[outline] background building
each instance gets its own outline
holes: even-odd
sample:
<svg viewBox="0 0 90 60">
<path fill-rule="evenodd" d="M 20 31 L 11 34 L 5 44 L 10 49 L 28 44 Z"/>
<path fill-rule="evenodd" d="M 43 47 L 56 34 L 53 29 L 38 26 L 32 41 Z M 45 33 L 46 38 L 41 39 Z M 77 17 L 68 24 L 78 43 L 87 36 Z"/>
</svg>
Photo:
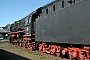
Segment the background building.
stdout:
<svg viewBox="0 0 90 60">
<path fill-rule="evenodd" d="M 5 27 L 0 27 L 0 39 L 7 39 L 8 35 L 8 31 L 5 29 L 3 28 Z"/>
</svg>

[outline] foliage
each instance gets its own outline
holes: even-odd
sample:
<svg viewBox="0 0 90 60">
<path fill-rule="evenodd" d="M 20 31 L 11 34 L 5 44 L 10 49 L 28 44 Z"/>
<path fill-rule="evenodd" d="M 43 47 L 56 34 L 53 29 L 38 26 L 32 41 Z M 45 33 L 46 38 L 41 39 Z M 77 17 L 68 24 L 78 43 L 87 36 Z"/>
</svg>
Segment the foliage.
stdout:
<svg viewBox="0 0 90 60">
<path fill-rule="evenodd" d="M 4 27 L 7 29 L 11 24 L 8 24 Z"/>
</svg>

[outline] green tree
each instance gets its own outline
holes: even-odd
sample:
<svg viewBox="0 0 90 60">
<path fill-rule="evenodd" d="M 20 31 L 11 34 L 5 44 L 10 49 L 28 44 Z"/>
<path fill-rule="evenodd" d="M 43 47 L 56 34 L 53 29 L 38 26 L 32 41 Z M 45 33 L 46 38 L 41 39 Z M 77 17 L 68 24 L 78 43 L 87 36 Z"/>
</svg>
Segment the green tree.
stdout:
<svg viewBox="0 0 90 60">
<path fill-rule="evenodd" d="M 4 27 L 7 29 L 11 24 L 8 24 Z"/>
</svg>

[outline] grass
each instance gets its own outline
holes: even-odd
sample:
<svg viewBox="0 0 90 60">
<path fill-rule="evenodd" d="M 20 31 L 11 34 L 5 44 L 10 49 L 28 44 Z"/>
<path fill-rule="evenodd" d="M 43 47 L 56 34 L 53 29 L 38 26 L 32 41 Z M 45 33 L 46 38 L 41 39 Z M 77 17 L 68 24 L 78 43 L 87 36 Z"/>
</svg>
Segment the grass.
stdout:
<svg viewBox="0 0 90 60">
<path fill-rule="evenodd" d="M 13 45 L 7 42 L 2 42 L 4 43 L 0 43 L 0 48 L 2 49 L 13 53 L 24 57 L 32 60 L 62 60 L 62 59 L 48 54 L 37 51 L 33 52 L 28 50 L 28 49 L 21 47 Z M 66 60 L 65 58 L 64 60 Z"/>
</svg>

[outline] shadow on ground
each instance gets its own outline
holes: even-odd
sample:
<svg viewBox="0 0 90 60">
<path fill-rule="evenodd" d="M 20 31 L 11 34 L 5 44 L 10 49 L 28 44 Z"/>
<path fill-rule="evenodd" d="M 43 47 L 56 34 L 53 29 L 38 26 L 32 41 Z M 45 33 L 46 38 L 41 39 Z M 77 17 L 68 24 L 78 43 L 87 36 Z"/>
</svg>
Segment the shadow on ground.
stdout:
<svg viewBox="0 0 90 60">
<path fill-rule="evenodd" d="M 6 51 L 2 49 L 0 49 L 0 60 L 30 60 L 32 59 L 28 59 L 24 57 L 14 54 L 10 52 Z"/>
</svg>

